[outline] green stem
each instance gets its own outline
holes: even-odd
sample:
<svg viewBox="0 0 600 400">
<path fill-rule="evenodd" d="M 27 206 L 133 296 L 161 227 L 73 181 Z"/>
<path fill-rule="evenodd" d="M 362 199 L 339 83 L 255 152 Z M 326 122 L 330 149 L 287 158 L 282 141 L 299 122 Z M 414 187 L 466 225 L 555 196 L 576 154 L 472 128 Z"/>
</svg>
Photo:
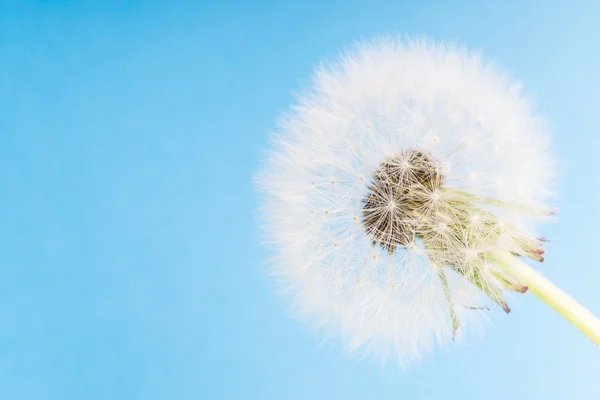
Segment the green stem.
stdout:
<svg viewBox="0 0 600 400">
<path fill-rule="evenodd" d="M 600 345 L 600 320 L 589 311 L 565 293 L 551 282 L 522 261 L 508 253 L 493 252 L 492 257 L 506 273 L 512 276 L 524 284 L 528 286 L 529 290 L 535 294 L 554 309 L 598 345 Z"/>
</svg>

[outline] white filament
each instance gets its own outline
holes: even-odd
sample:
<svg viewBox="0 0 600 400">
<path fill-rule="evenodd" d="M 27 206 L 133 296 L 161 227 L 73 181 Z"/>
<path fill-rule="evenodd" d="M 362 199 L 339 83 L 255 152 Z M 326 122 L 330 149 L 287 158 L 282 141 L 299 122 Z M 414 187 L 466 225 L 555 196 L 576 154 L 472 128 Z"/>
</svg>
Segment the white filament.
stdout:
<svg viewBox="0 0 600 400">
<path fill-rule="evenodd" d="M 258 178 L 263 194 L 262 214 L 266 232 L 274 253 L 272 264 L 274 272 L 298 313 L 327 334 L 339 334 L 349 350 L 359 350 L 384 357 L 393 356 L 403 363 L 415 360 L 436 343 L 443 345 L 454 338 L 453 323 L 438 268 L 420 240 L 391 254 L 373 243 L 362 222 L 363 201 L 373 180 L 373 174 L 385 159 L 409 148 L 425 151 L 438 161 L 444 177 L 444 188 L 488 198 L 499 199 L 507 206 L 492 210 L 505 234 L 501 240 L 473 240 L 457 237 L 456 231 L 449 230 L 442 214 L 445 202 L 443 192 L 433 191 L 428 206 L 441 216 L 430 228 L 444 243 L 440 261 L 469 263 L 470 257 L 494 249 L 513 251 L 516 240 L 511 233 L 534 237 L 532 229 L 536 221 L 526 210 L 540 210 L 550 193 L 549 184 L 553 174 L 553 161 L 548 152 L 549 136 L 543 119 L 534 114 L 530 102 L 520 94 L 520 87 L 478 56 L 460 48 L 424 41 L 403 41 L 396 39 L 377 39 L 357 44 L 335 62 L 317 68 L 310 87 L 281 121 Z M 489 304 L 489 300 L 472 284 L 446 267 L 452 303 L 460 324 L 457 337 L 463 336 L 475 320 L 487 312 L 472 308 Z M 474 208 L 466 235 L 485 239 L 485 226 Z M 390 203 L 387 213 L 393 213 L 395 204 Z"/>
</svg>

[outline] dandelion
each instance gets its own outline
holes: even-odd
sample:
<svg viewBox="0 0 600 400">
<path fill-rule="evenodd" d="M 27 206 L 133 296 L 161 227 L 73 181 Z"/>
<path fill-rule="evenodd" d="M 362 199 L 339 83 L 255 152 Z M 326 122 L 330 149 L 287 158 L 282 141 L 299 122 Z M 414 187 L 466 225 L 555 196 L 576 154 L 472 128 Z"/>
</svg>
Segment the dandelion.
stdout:
<svg viewBox="0 0 600 400">
<path fill-rule="evenodd" d="M 521 93 L 519 86 L 477 55 L 460 48 L 432 42 L 379 39 L 357 45 L 334 63 L 317 68 L 310 87 L 282 120 L 257 181 L 265 196 L 262 211 L 265 229 L 274 251 L 273 271 L 291 299 L 297 312 L 327 334 L 338 333 L 349 350 L 395 357 L 403 364 L 417 359 L 436 344 L 442 346 L 474 330 L 493 305 L 509 314 L 508 293 L 534 292 L 600 345 L 600 321 L 535 271 L 524 260 L 543 261 L 545 239 L 535 234 L 535 225 L 554 214 L 547 204 L 554 168 L 547 125 Z"/>
</svg>

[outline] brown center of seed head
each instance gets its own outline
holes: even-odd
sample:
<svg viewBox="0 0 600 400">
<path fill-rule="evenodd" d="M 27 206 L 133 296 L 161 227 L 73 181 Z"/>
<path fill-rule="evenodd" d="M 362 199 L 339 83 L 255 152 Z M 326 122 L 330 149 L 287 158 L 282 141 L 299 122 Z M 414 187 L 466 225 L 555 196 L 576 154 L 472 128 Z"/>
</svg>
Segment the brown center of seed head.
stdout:
<svg viewBox="0 0 600 400">
<path fill-rule="evenodd" d="M 419 226 L 427 213 L 427 205 L 435 191 L 441 187 L 443 179 L 438 163 L 430 154 L 419 150 L 410 149 L 399 152 L 395 155 L 384 160 L 373 175 L 372 181 L 368 186 L 369 192 L 363 200 L 363 214 L 362 219 L 365 230 L 373 239 L 373 243 L 379 245 L 390 253 L 394 252 L 396 246 L 409 246 L 418 234 Z"/>
</svg>

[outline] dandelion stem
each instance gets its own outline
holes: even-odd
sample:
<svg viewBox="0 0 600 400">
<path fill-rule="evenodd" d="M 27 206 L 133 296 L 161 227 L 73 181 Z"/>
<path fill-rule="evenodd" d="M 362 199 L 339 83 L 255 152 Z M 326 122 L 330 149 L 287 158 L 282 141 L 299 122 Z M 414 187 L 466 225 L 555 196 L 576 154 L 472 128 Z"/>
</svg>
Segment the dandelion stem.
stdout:
<svg viewBox="0 0 600 400">
<path fill-rule="evenodd" d="M 518 258 L 507 253 L 493 252 L 492 257 L 506 273 L 512 276 L 528 287 L 531 292 L 535 293 L 538 297 L 549 305 L 598 345 L 600 345 L 600 320 L 589 311 L 536 271 Z"/>
</svg>

